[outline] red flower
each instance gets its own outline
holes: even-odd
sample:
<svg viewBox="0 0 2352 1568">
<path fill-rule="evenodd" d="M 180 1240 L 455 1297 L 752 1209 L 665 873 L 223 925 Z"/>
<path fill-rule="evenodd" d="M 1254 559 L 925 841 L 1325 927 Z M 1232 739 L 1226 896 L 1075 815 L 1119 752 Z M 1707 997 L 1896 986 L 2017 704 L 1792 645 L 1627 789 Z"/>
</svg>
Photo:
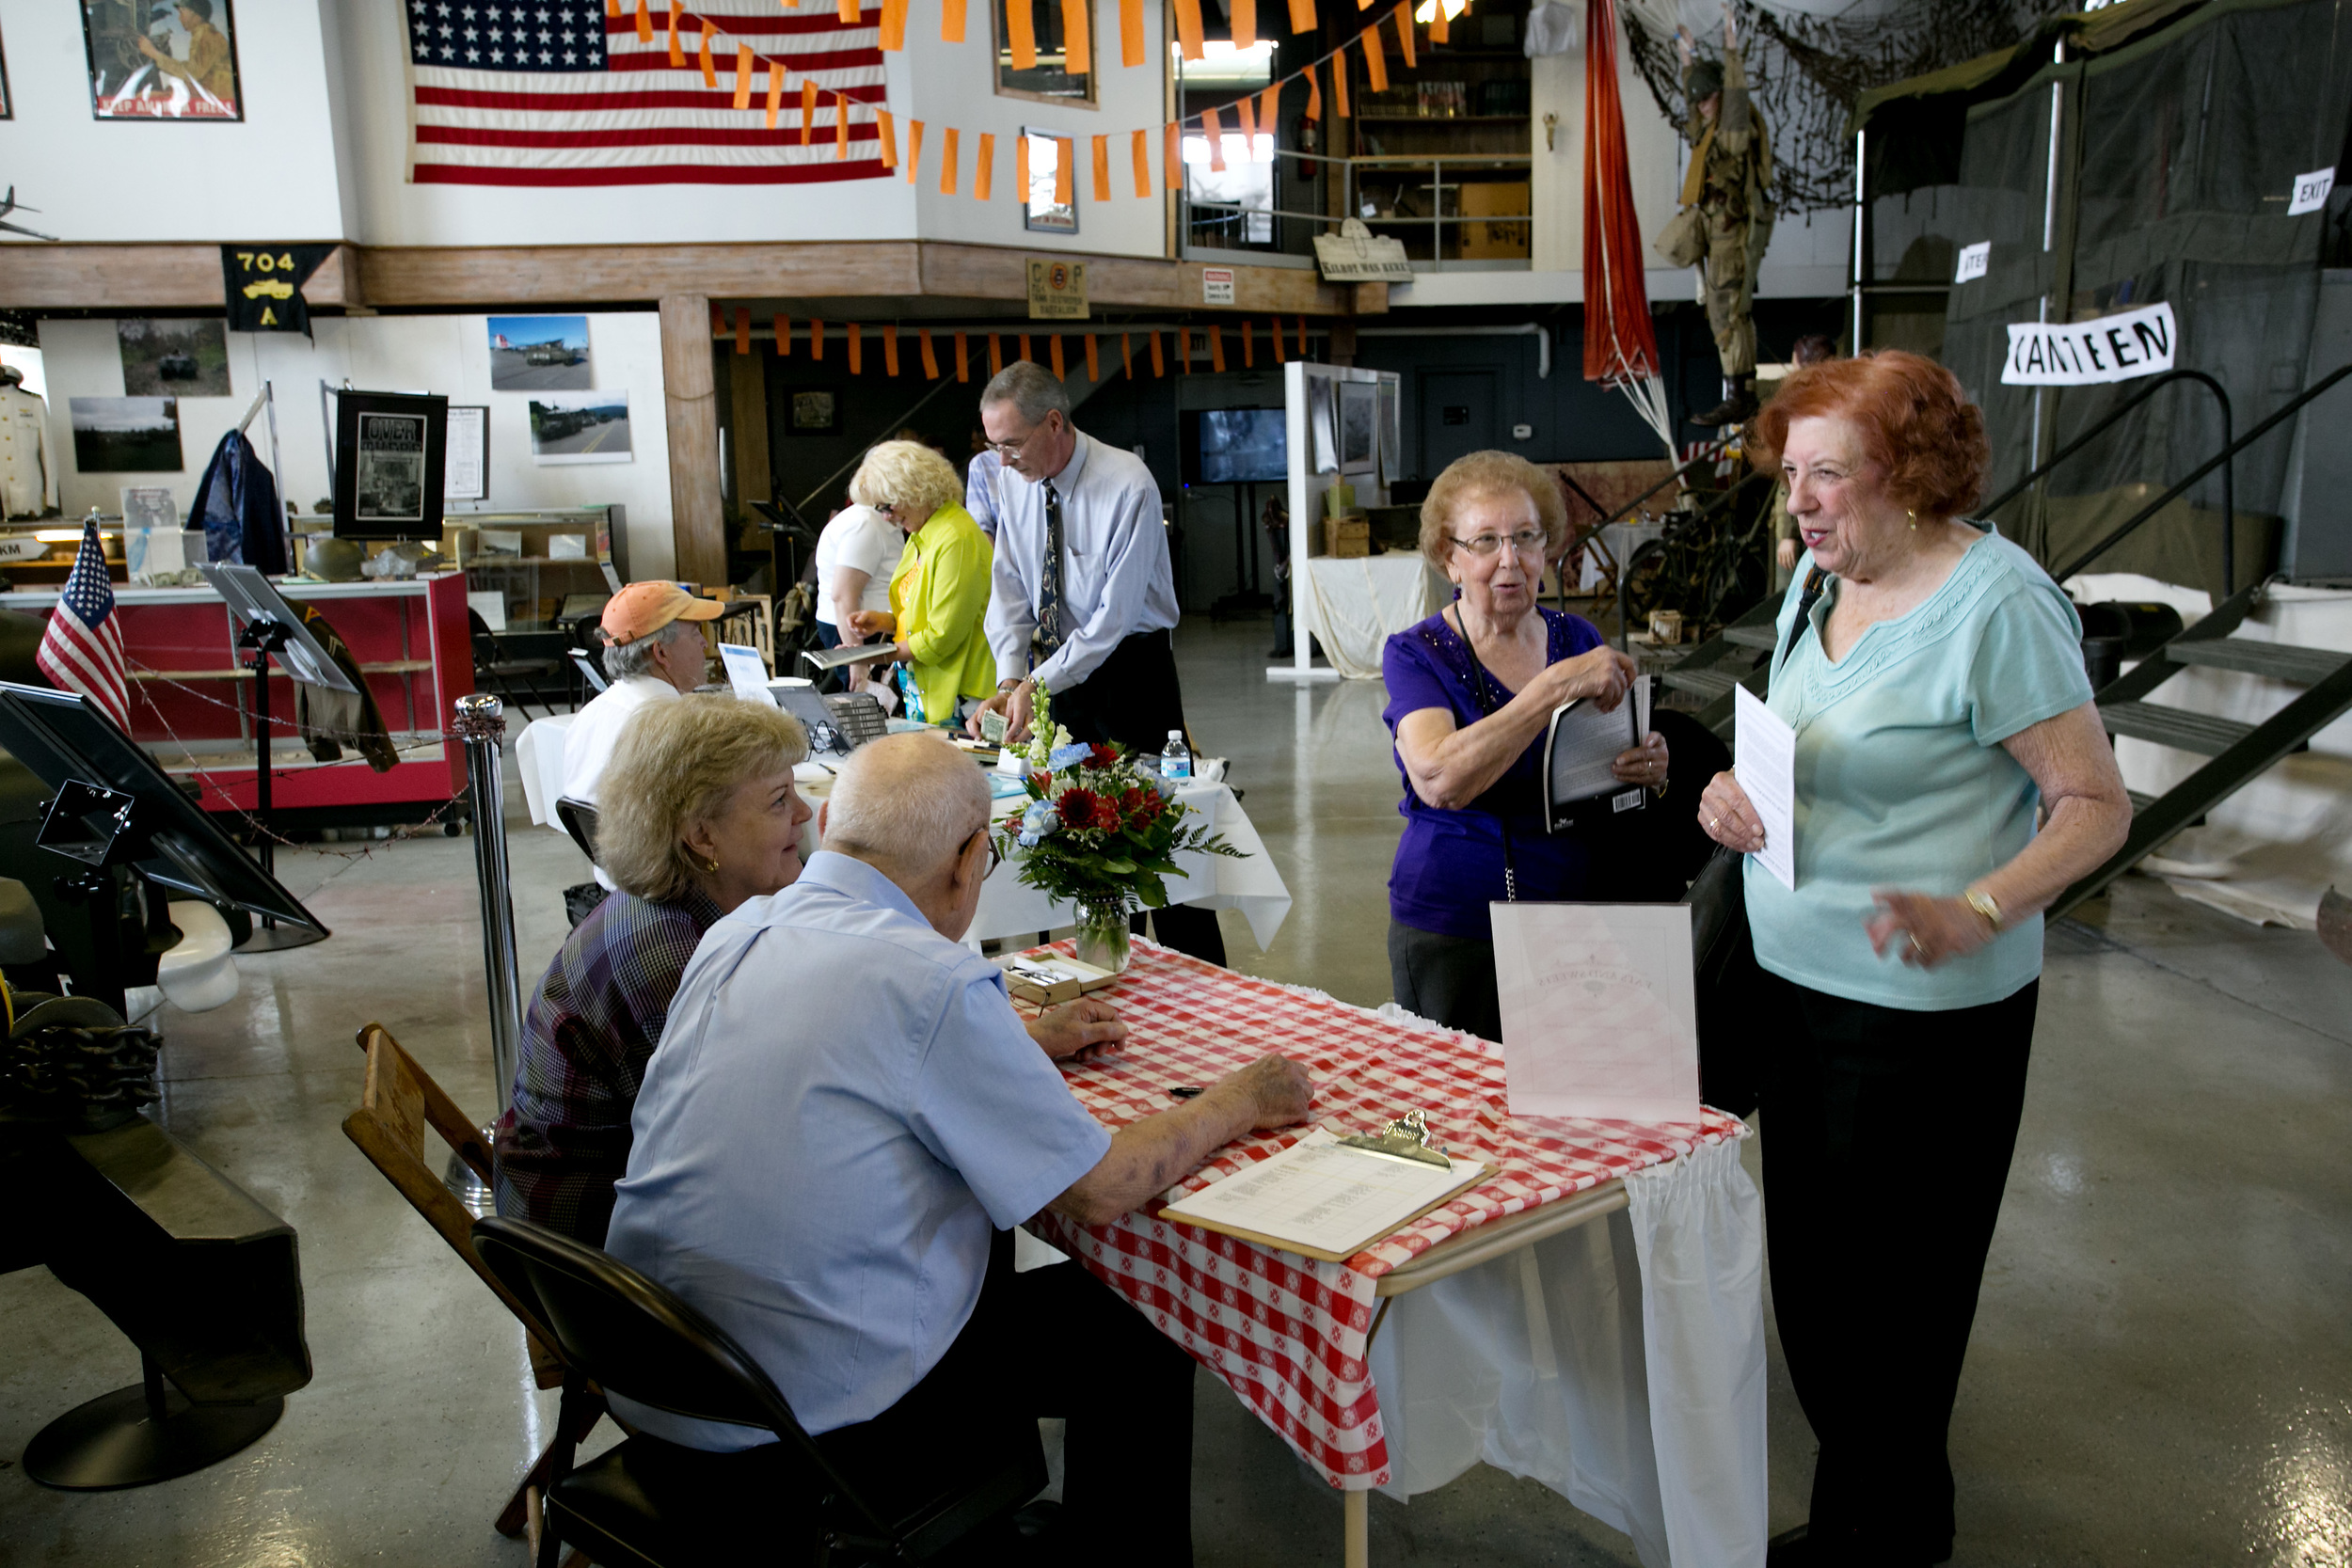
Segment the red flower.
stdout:
<svg viewBox="0 0 2352 1568">
<path fill-rule="evenodd" d="M 1153 820 L 1163 810 L 1165 804 L 1155 790 L 1141 788 L 1129 788 L 1120 795 L 1118 802 L 1120 813 L 1130 827 L 1140 827 Z"/>
<path fill-rule="evenodd" d="M 1119 759 L 1119 753 L 1115 747 L 1105 744 L 1097 743 L 1092 746 L 1089 760 L 1093 767 L 1107 768 L 1114 766 Z"/>
<path fill-rule="evenodd" d="M 1073 787 L 1063 792 L 1055 804 L 1065 830 L 1083 831 L 1117 828 L 1117 813 L 1110 803 L 1091 791 Z"/>
</svg>

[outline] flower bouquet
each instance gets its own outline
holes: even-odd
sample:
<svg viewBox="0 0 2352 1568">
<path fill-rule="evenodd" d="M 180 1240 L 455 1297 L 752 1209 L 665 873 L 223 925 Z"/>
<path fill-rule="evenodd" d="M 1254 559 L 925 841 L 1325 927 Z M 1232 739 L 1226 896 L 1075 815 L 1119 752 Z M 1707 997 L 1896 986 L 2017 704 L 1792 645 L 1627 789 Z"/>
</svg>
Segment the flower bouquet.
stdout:
<svg viewBox="0 0 2352 1568">
<path fill-rule="evenodd" d="M 1033 739 L 1024 752 L 1028 807 L 998 827 L 998 847 L 1009 857 L 1018 852 L 1020 881 L 1078 910 L 1078 959 L 1117 974 L 1127 966 L 1130 915 L 1136 908 L 1159 909 L 1168 903 L 1165 877 L 1181 872 L 1174 856 L 1189 852 L 1241 858 L 1241 852 L 1201 826 L 1183 827 L 1184 817 L 1198 814 L 1176 800 L 1176 783 L 1141 768 L 1123 748 L 1075 741 L 1050 719 L 1050 694 L 1040 688 L 1032 721 Z"/>
</svg>

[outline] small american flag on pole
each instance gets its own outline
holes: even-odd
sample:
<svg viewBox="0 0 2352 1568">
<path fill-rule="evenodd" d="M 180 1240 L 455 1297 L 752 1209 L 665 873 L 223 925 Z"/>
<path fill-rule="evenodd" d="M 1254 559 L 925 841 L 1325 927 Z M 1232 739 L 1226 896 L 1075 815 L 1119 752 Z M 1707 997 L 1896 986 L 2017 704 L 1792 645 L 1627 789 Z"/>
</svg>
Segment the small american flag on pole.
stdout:
<svg viewBox="0 0 2352 1568">
<path fill-rule="evenodd" d="M 604 0 L 405 0 L 412 62 L 411 181 L 513 186 L 567 186 L 666 183 L 766 184 L 883 177 L 874 110 L 885 101 L 879 7 L 845 23 L 838 4 L 817 0 L 788 9 L 774 0 L 700 0 L 690 6 L 629 0 L 610 8 Z M 803 129 L 804 82 L 817 89 L 807 135 Z M 836 117 L 847 108 L 847 157 L 836 143 Z M 738 71 L 747 51 L 752 91 L 739 90 Z"/>
<path fill-rule="evenodd" d="M 62 596 L 50 616 L 35 658 L 38 668 L 61 688 L 84 695 L 120 728 L 129 733 L 126 670 L 119 626 L 95 515 L 86 521 L 84 535 Z"/>
</svg>

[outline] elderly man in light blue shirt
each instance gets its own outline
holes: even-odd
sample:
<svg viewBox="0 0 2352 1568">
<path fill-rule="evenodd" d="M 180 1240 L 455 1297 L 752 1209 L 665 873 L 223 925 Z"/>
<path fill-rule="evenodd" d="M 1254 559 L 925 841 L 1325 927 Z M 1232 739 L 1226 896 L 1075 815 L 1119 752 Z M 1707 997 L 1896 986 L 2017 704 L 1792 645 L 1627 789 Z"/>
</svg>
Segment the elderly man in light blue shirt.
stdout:
<svg viewBox="0 0 2352 1568">
<path fill-rule="evenodd" d="M 981 711 L 1002 712 L 1015 742 L 1027 734 L 1038 687 L 1051 692 L 1051 718 L 1077 739 L 1157 754 L 1173 733 L 1187 733 L 1170 634 L 1180 618 L 1159 490 L 1141 459 L 1075 430 L 1061 382 L 1032 361 L 1022 360 L 992 378 L 981 397 L 982 428 L 1003 466 L 993 484 L 1000 510 L 985 628 L 1000 675 L 998 694 L 969 718 L 970 734 L 980 735 Z M 1214 911 L 1172 905 L 1152 915 L 1159 941 L 1220 966 L 1227 956 Z"/>
<path fill-rule="evenodd" d="M 993 862 L 983 773 L 936 736 L 906 734 L 868 743 L 843 767 L 819 821 L 826 845 L 783 895 L 751 900 L 713 926 L 687 969 L 635 1107 L 628 1173 L 619 1184 L 607 1248 L 704 1310 L 762 1364 L 803 1425 L 852 1471 L 901 1477 L 947 1471 L 973 1439 L 975 1411 L 1067 1416 L 1066 1527 L 1077 1539 L 1121 1540 L 1121 1559 L 1189 1562 L 1190 1360 L 1081 1266 L 1010 1272 L 1009 1228 L 1049 1208 L 1085 1223 L 1106 1223 L 1161 1193 L 1234 1135 L 1302 1119 L 1309 1105 L 1305 1069 L 1276 1055 L 1221 1080 L 1189 1103 L 1109 1133 L 1082 1108 L 1009 1006 L 1001 971 L 960 944 Z M 655 1437 L 704 1449 L 744 1449 L 765 1434 L 657 1412 L 615 1398 L 615 1409 Z"/>
</svg>

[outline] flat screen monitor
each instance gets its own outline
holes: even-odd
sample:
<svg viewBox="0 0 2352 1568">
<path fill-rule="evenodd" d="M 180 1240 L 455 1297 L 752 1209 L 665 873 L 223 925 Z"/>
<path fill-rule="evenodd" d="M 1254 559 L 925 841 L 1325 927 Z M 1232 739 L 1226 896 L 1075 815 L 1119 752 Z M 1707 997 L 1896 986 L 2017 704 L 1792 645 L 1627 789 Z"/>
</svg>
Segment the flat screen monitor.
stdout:
<svg viewBox="0 0 2352 1568">
<path fill-rule="evenodd" d="M 1281 408 L 1203 410 L 1200 415 L 1200 479 L 1204 483 L 1269 483 L 1284 481 L 1288 476 L 1286 411 Z"/>
</svg>

